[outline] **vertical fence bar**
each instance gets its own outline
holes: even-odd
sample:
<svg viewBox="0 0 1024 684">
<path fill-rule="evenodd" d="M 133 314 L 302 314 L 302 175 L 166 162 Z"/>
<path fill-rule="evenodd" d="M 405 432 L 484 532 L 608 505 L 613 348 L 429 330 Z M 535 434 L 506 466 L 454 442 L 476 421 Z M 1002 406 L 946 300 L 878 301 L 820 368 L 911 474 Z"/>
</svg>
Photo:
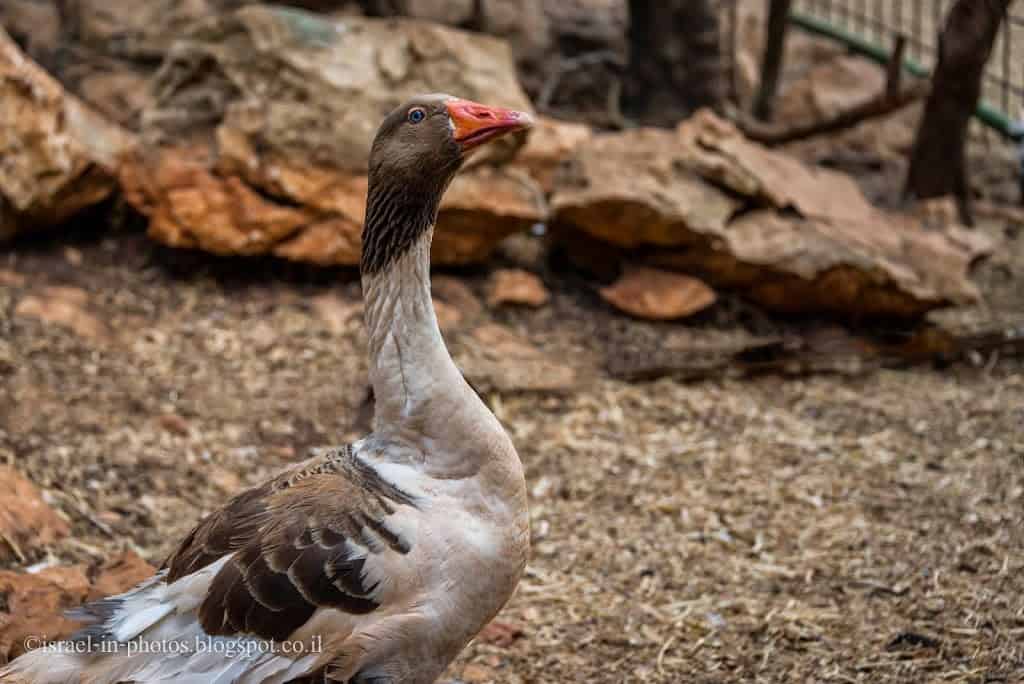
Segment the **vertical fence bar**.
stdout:
<svg viewBox="0 0 1024 684">
<path fill-rule="evenodd" d="M 729 74 L 728 72 L 730 99 L 737 104 L 740 98 L 739 92 L 737 63 L 738 47 L 739 17 L 738 0 L 727 0 L 728 4 L 727 25 L 726 31 L 727 39 L 727 47 L 729 58 Z"/>
<path fill-rule="evenodd" d="M 1003 22 L 1002 76 L 1001 83 L 1002 89 L 1001 98 L 1003 111 L 1012 118 L 1016 114 L 1010 111 L 1010 89 L 1012 74 L 1011 47 L 1012 26 L 1008 15 Z"/>
<path fill-rule="evenodd" d="M 918 0 L 911 3 L 912 9 L 912 36 L 911 58 L 922 62 L 925 52 L 923 44 L 923 4 L 922 0 Z"/>
<path fill-rule="evenodd" d="M 754 105 L 754 115 L 762 120 L 767 121 L 772 118 L 773 107 L 780 80 L 784 57 L 785 42 L 792 0 L 770 0 L 767 32 L 761 68 L 761 79 Z"/>
</svg>

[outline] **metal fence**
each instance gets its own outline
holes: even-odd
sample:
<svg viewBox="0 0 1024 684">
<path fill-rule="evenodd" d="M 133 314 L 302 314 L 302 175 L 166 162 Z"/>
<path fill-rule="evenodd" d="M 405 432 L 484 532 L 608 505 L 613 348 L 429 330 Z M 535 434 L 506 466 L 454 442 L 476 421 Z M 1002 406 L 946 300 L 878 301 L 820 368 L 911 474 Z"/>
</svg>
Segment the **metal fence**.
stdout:
<svg viewBox="0 0 1024 684">
<path fill-rule="evenodd" d="M 938 32 L 953 0 L 796 0 L 794 10 L 803 14 L 818 17 L 835 25 L 868 38 L 882 46 L 891 47 L 898 35 L 906 36 L 908 57 L 931 69 L 934 65 Z M 1024 13 L 1012 6 L 985 73 L 984 97 L 1012 118 L 1022 117 L 1024 105 Z"/>
<path fill-rule="evenodd" d="M 953 0 L 793 0 L 793 14 L 826 23 L 891 51 L 899 35 L 906 38 L 906 57 L 929 71 L 934 67 L 939 29 Z M 1012 5 L 987 67 L 984 79 L 983 99 L 1011 120 L 1024 119 L 1024 3 L 1018 1 Z M 728 6 L 744 0 L 724 0 L 723 7 L 729 16 Z M 725 26 L 727 33 L 736 27 Z M 728 15 L 723 23 L 729 24 Z"/>
</svg>

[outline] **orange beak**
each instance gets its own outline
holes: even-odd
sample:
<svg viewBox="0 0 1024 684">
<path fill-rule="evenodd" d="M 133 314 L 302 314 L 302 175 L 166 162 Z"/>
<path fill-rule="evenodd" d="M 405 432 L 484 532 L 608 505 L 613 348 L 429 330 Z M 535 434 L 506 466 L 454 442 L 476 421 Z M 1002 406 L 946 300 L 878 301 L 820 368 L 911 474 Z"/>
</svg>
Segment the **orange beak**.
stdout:
<svg viewBox="0 0 1024 684">
<path fill-rule="evenodd" d="M 454 138 L 461 146 L 464 152 L 477 147 L 489 141 L 509 133 L 530 128 L 533 123 L 533 118 L 529 113 L 496 107 L 491 107 L 467 100 L 455 99 L 447 101 L 448 112 L 454 127 Z"/>
</svg>

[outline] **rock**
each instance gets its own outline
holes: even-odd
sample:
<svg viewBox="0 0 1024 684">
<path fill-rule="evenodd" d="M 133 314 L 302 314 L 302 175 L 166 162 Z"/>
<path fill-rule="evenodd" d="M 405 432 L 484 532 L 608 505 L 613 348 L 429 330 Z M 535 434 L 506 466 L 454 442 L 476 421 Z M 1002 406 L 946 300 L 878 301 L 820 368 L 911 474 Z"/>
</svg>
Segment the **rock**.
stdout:
<svg viewBox="0 0 1024 684">
<path fill-rule="evenodd" d="M 70 330 L 80 337 L 90 341 L 105 341 L 109 336 L 109 331 L 106 325 L 87 310 L 88 294 L 83 290 L 76 288 L 55 286 L 46 288 L 38 294 L 25 296 L 16 306 L 14 312 L 16 316 L 34 318 L 44 323 L 61 326 Z"/>
<path fill-rule="evenodd" d="M 155 568 L 133 551 L 125 551 L 121 555 L 106 561 L 96 572 L 95 579 L 89 591 L 88 600 L 93 601 L 125 592 L 154 574 Z"/>
<path fill-rule="evenodd" d="M 72 91 L 108 118 L 131 130 L 139 130 L 142 111 L 152 104 L 152 94 L 148 82 L 177 39 L 192 25 L 217 12 L 220 7 L 232 5 L 231 0 L 148 0 L 139 3 L 132 0 L 59 0 L 64 20 L 61 33 L 62 48 L 74 55 L 74 59 L 55 60 L 56 75 Z"/>
<path fill-rule="evenodd" d="M 453 26 L 463 25 L 473 20 L 475 12 L 474 0 L 369 0 L 368 6 L 377 13 L 396 13 L 400 15 Z"/>
<path fill-rule="evenodd" d="M 547 219 L 547 210 L 543 192 L 530 177 L 514 169 L 483 166 L 459 174 L 454 180 L 442 200 L 437 226 L 432 245 L 432 261 L 444 265 L 461 265 L 481 262 L 487 259 L 505 237 L 526 231 L 534 225 Z"/>
<path fill-rule="evenodd" d="M 34 548 L 45 547 L 67 536 L 70 531 L 68 523 L 52 508 L 45 502 L 39 489 L 30 481 L 10 467 L 0 466 L 0 563 L 13 559 L 24 561 L 23 554 L 30 546 Z"/>
<path fill-rule="evenodd" d="M 727 221 L 740 205 L 739 201 L 703 180 L 681 157 L 678 137 L 669 131 L 650 129 L 635 129 L 623 133 L 598 135 L 578 147 L 576 154 L 560 175 L 556 191 L 551 200 L 555 223 L 573 226 L 605 242 L 622 247 L 637 247 L 643 245 L 681 246 L 700 240 L 697 235 L 724 232 Z"/>
<path fill-rule="evenodd" d="M 128 201 L 150 217 L 150 236 L 170 246 L 199 248 L 219 254 L 268 254 L 320 264 L 358 264 L 366 189 L 366 166 L 371 140 L 381 116 L 408 97 L 419 92 L 445 91 L 494 104 L 529 110 L 529 104 L 518 84 L 508 47 L 496 39 L 409 20 L 381 20 L 352 17 L 328 19 L 292 9 L 250 6 L 205 20 L 172 50 L 153 83 L 158 98 L 143 114 L 143 145 L 124 165 L 121 176 Z M 481 163 L 456 179 L 444 200 L 435 237 L 434 262 L 458 264 L 484 259 L 502 238 L 546 218 L 541 193 L 528 177 Z"/>
<path fill-rule="evenodd" d="M 544 10 L 544 0 L 363 0 L 375 14 L 404 16 L 459 27 L 468 27 L 474 30 L 505 38 L 509 41 L 519 60 L 539 59 L 550 45 L 550 34 L 547 15 Z"/>
<path fill-rule="evenodd" d="M 576 372 L 562 360 L 553 359 L 538 349 L 525 339 L 506 327 L 489 322 L 473 330 L 472 334 L 460 337 L 455 346 L 454 356 L 458 366 L 476 389 L 483 392 L 562 392 L 570 390 L 576 385 Z"/>
<path fill-rule="evenodd" d="M 86 599 L 89 591 L 89 583 L 84 566 L 77 565 L 66 567 L 51 567 L 34 574 L 0 571 L 0 654 L 0 662 L 18 657 L 28 649 L 40 647 L 47 642 L 61 639 L 70 635 L 79 625 L 63 616 L 65 611 L 79 605 Z"/>
<path fill-rule="evenodd" d="M 78 212 L 107 198 L 115 188 L 115 172 L 118 160 L 132 143 L 132 137 L 69 94 L 41 68 L 25 56 L 9 36 L 0 28 L 0 160 L 0 241 L 20 232 L 57 225 Z"/>
<path fill-rule="evenodd" d="M 597 137 L 581 145 L 551 199 L 557 227 L 577 230 L 617 247 L 643 249 L 647 264 L 692 272 L 717 288 L 736 288 L 768 308 L 789 312 L 828 312 L 857 316 L 917 317 L 939 306 L 975 301 L 980 295 L 966 273 L 971 262 L 992 248 L 985 240 L 963 240 L 964 229 L 924 230 L 915 216 L 882 211 L 869 203 L 851 177 L 827 169 L 810 167 L 784 153 L 767 149 L 744 138 L 735 127 L 704 110 L 681 124 L 674 138 L 670 132 L 641 130 Z"/>
<path fill-rule="evenodd" d="M 636 317 L 654 320 L 670 320 L 682 318 L 695 314 L 711 306 L 717 300 L 714 291 L 698 279 L 681 274 L 648 267 L 632 267 L 627 269 L 623 276 L 612 285 L 601 289 L 600 294 L 603 299 L 618 309 Z"/>
<path fill-rule="evenodd" d="M 527 142 L 515 158 L 515 165 L 523 167 L 548 195 L 553 191 L 555 174 L 560 165 L 569 158 L 579 145 L 593 137 L 593 130 L 585 124 L 569 122 L 541 116 L 537 120 L 536 124 Z"/>
<path fill-rule="evenodd" d="M 520 305 L 536 308 L 544 305 L 550 300 L 550 294 L 539 277 L 529 272 L 519 269 L 499 269 L 492 274 L 489 285 L 488 304 L 493 307 L 509 304 Z"/>
<path fill-rule="evenodd" d="M 536 62 L 542 60 L 553 46 L 553 36 L 549 17 L 545 9 L 545 0 L 481 0 L 481 29 L 489 34 L 502 37 L 508 40 L 517 59 L 521 62 Z"/>
</svg>

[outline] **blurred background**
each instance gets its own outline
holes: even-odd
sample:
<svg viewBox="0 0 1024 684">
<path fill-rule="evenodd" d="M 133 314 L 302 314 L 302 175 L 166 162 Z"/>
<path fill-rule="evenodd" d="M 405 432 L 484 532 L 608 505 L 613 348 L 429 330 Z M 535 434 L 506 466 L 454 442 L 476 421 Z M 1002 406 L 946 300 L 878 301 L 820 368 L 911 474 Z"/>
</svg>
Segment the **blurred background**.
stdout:
<svg viewBox="0 0 1024 684">
<path fill-rule="evenodd" d="M 535 553 L 516 598 L 445 676 L 461 682 L 1016 682 L 1024 668 L 1024 430 L 1024 4 L 1010 0 L 308 0 L 279 4 L 233 0 L 2 0 L 0 18 L 0 664 L 22 653 L 25 636 L 69 634 L 62 610 L 125 588 L 149 575 L 199 518 L 316 446 L 353 440 L 370 429 L 374 400 L 367 384 L 358 265 L 369 144 L 382 116 L 413 94 L 438 91 L 538 113 L 537 128 L 469 163 L 444 198 L 433 247 L 435 308 L 457 365 L 509 430 L 527 469 Z"/>
</svg>

